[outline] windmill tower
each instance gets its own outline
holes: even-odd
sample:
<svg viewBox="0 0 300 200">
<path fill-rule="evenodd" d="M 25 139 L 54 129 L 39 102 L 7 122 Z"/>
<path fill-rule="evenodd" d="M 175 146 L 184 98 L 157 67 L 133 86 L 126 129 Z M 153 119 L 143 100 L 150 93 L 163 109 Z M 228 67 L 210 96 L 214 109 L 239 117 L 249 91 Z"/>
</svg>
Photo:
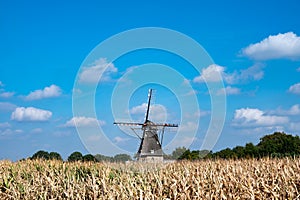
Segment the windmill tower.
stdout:
<svg viewBox="0 0 300 200">
<path fill-rule="evenodd" d="M 152 89 L 149 90 L 149 91 L 147 108 L 144 123 L 138 123 L 118 122 L 114 122 L 115 125 L 137 126 L 141 126 L 142 134 L 142 136 L 140 136 L 135 132 L 133 128 L 132 129 L 136 135 L 140 138 L 140 145 L 137 154 L 137 160 L 139 161 L 150 162 L 162 162 L 163 160 L 163 155 L 162 144 L 165 127 L 178 127 L 178 124 L 159 123 L 155 123 L 149 120 L 149 116 L 151 100 L 152 96 Z"/>
</svg>

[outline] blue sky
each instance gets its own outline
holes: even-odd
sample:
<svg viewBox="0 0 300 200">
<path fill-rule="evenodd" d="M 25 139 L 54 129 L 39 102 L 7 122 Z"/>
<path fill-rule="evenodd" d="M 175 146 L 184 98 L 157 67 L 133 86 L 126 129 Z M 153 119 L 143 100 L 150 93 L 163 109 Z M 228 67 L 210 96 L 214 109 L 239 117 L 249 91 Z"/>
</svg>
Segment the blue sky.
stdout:
<svg viewBox="0 0 300 200">
<path fill-rule="evenodd" d="M 147 1 L 92 1 L 88 3 L 69 1 L 0 1 L 0 148 L 0 159 L 9 159 L 16 160 L 30 156 L 38 150 L 57 151 L 65 158 L 74 151 L 97 153 L 104 153 L 108 151 L 112 154 L 124 152 L 131 153 L 137 151 L 139 140 L 128 130 L 122 130 L 112 124 L 114 120 L 112 107 L 112 101 L 121 106 L 127 106 L 123 114 L 131 117 L 133 122 L 143 120 L 147 92 L 150 87 L 155 88 L 155 101 L 152 105 L 153 109 L 151 117 L 153 121 L 168 121 L 181 124 L 182 134 L 180 140 L 171 140 L 181 132 L 176 130 L 168 130 L 165 136 L 165 145 L 172 141 L 174 144 L 164 150 L 169 153 L 175 146 L 191 145 L 192 149 L 200 148 L 211 117 L 211 99 L 205 83 L 214 83 L 220 81 L 214 74 L 221 74 L 225 90 L 215 91 L 215 96 L 226 94 L 226 115 L 223 129 L 213 151 L 238 145 L 243 145 L 248 142 L 258 143 L 261 136 L 277 131 L 283 131 L 296 135 L 300 135 L 300 24 L 299 1 L 287 1 L 209 1 Z M 124 31 L 143 27 L 160 27 L 174 30 L 182 33 L 193 39 L 203 47 L 215 63 L 203 67 L 199 74 L 186 60 L 167 52 L 148 49 L 131 52 L 118 58 L 112 62 L 104 56 L 100 55 L 86 65 L 90 52 L 99 44 L 110 37 Z M 169 88 L 153 83 L 142 85 L 134 92 L 128 101 L 128 106 L 119 101 L 120 95 L 114 94 L 116 86 L 127 89 L 124 77 L 137 82 L 146 78 L 142 76 L 133 77 L 128 72 L 132 70 L 147 69 L 146 63 L 159 63 L 177 71 L 184 77 L 184 81 L 190 85 L 199 102 L 199 110 L 185 114 L 180 110 L 181 102 Z M 94 96 L 96 117 L 84 116 L 73 116 L 72 101 L 76 92 L 83 96 L 90 96 L 76 89 L 76 82 L 82 83 L 83 87 L 96 82 L 96 91 Z M 97 123 L 106 134 L 107 139 L 117 148 L 108 149 L 102 145 L 100 136 L 92 135 L 83 139 L 74 126 L 76 122 L 86 134 L 93 129 L 97 131 L 93 124 Z M 105 72 L 105 77 L 98 83 L 94 76 L 103 65 L 108 66 Z M 155 73 L 152 78 L 166 79 L 166 74 Z M 190 130 L 200 125 L 195 136 L 189 135 Z M 86 147 L 85 139 L 92 141 L 96 147 Z M 179 82 L 170 78 L 173 85 Z M 192 121 L 182 121 L 183 117 Z"/>
</svg>

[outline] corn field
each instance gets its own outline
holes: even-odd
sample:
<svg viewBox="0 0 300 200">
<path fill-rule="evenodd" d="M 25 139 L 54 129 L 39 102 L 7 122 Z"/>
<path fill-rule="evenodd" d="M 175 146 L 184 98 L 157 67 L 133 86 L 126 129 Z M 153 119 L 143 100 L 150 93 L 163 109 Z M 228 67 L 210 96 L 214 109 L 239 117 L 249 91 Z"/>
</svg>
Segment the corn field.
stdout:
<svg viewBox="0 0 300 200">
<path fill-rule="evenodd" d="M 16 162 L 4 161 L 0 161 L 0 199 L 300 199 L 300 159 L 266 159 L 257 160 L 253 159 L 243 160 L 205 160 L 193 162 L 184 161 L 165 164 L 153 164 L 131 163 L 127 164 L 107 163 L 84 163 L 76 162 L 72 163 L 57 161 L 29 160 Z"/>
</svg>

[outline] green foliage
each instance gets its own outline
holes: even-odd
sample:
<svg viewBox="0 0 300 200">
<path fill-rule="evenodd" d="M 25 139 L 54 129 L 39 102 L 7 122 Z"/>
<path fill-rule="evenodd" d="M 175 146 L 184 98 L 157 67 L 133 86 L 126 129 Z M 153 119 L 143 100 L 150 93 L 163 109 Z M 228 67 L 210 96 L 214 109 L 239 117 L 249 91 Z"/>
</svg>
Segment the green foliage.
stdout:
<svg viewBox="0 0 300 200">
<path fill-rule="evenodd" d="M 113 158 L 111 157 L 99 154 L 97 154 L 94 156 L 98 162 L 111 162 Z"/>
<path fill-rule="evenodd" d="M 265 136 L 261 138 L 259 144 L 255 146 L 251 143 L 248 143 L 244 146 L 246 147 L 238 146 L 232 149 L 232 150 L 228 148 L 220 151 L 213 154 L 213 157 L 218 158 L 258 158 L 267 156 L 272 157 L 296 156 L 300 156 L 300 141 L 299 136 L 295 136 L 289 135 L 283 132 L 276 132 Z"/>
<path fill-rule="evenodd" d="M 187 150 L 177 159 L 182 160 L 195 160 L 200 158 L 200 151 L 193 151 Z"/>
<path fill-rule="evenodd" d="M 113 161 L 116 162 L 124 162 L 132 160 L 130 156 L 126 154 L 118 154 L 114 156 Z"/>
<path fill-rule="evenodd" d="M 222 150 L 214 153 L 210 152 L 206 150 L 198 151 L 193 151 L 187 150 L 178 158 L 180 159 L 195 160 L 201 158 L 217 158 L 230 159 L 253 158 L 259 158 L 267 156 L 272 157 L 298 156 L 300 156 L 300 140 L 299 136 L 295 136 L 289 135 L 283 132 L 276 132 L 272 134 L 262 137 L 258 145 L 254 145 L 253 143 L 248 143 L 244 146 L 237 146 L 232 149 L 228 148 Z"/>
<path fill-rule="evenodd" d="M 276 132 L 274 133 L 260 138 L 260 142 L 256 145 L 252 143 L 248 143 L 244 146 L 237 146 L 232 149 L 228 148 L 222 150 L 214 153 L 208 150 L 195 151 L 191 151 L 183 147 L 179 147 L 174 150 L 170 155 L 165 154 L 163 158 L 167 159 L 194 160 L 212 158 L 234 159 L 247 158 L 259 158 L 267 156 L 272 157 L 300 156 L 300 140 L 299 136 L 295 136 L 289 135 L 283 132 Z M 83 156 L 80 152 L 74 152 L 68 157 L 68 161 L 77 161 L 110 162 L 123 162 L 127 161 L 132 160 L 130 155 L 124 154 L 118 154 L 113 157 L 106 156 L 99 154 L 94 155 L 88 154 Z M 41 159 L 50 160 L 48 159 L 62 160 L 62 158 L 58 152 L 49 152 L 41 150 L 32 155 L 31 159 Z"/>
<path fill-rule="evenodd" d="M 50 152 L 49 155 L 49 159 L 54 160 L 61 160 L 62 161 L 63 160 L 60 154 L 56 152 Z"/>
<path fill-rule="evenodd" d="M 283 132 L 275 132 L 274 134 L 265 136 L 260 139 L 260 143 L 257 145 L 259 152 L 262 156 L 269 156 L 273 154 L 284 155 L 299 155 L 300 153 L 300 141 L 299 136 L 296 136 L 288 135 Z"/>
<path fill-rule="evenodd" d="M 83 155 L 79 152 L 74 152 L 68 157 L 68 161 L 71 162 L 78 161 L 82 161 L 83 159 Z"/>
<path fill-rule="evenodd" d="M 259 157 L 259 155 L 258 148 L 252 143 L 248 143 L 245 145 L 244 152 L 244 156 L 247 158 L 252 158 L 257 157 L 255 158 Z"/>
<path fill-rule="evenodd" d="M 49 157 L 49 153 L 47 151 L 41 150 L 39 151 L 34 154 L 33 155 L 31 158 L 32 159 L 43 159 L 47 160 L 51 157 Z"/>
<path fill-rule="evenodd" d="M 183 155 L 187 150 L 185 147 L 179 147 L 175 149 L 172 153 L 171 158 L 173 159 L 177 159 Z"/>
<path fill-rule="evenodd" d="M 33 155 L 31 158 L 32 159 L 37 159 L 52 160 L 62 160 L 62 158 L 60 154 L 56 152 L 52 152 L 48 153 L 47 151 L 41 150 L 39 151 L 34 154 Z"/>
<path fill-rule="evenodd" d="M 87 154 L 83 156 L 83 161 L 88 162 L 96 162 L 97 161 L 95 157 L 96 156 L 94 156 L 90 154 Z"/>
</svg>

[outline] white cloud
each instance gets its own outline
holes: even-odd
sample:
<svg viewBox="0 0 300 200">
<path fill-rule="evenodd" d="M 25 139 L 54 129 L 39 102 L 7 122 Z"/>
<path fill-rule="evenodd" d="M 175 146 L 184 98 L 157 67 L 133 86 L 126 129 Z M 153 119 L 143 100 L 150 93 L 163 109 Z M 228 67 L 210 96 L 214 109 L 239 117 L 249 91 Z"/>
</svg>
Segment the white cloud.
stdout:
<svg viewBox="0 0 300 200">
<path fill-rule="evenodd" d="M 300 122 L 293 122 L 289 124 L 289 129 L 292 131 L 298 132 L 299 135 L 300 131 L 299 133 L 300 127 Z"/>
<path fill-rule="evenodd" d="M 101 135 L 99 134 L 97 135 L 91 135 L 87 136 L 86 141 L 91 142 L 96 142 L 101 140 Z"/>
<path fill-rule="evenodd" d="M 294 104 L 296 105 L 293 105 L 290 109 L 286 110 L 279 108 L 274 111 L 273 111 L 268 112 L 271 114 L 284 115 L 300 115 L 300 105 L 298 104 Z"/>
<path fill-rule="evenodd" d="M 179 132 L 195 132 L 198 128 L 199 127 L 197 123 L 189 121 L 190 122 L 188 122 L 184 124 L 180 124 L 179 128 L 178 129 Z"/>
<path fill-rule="evenodd" d="M 264 75 L 264 71 L 262 69 L 264 66 L 261 64 L 257 63 L 252 66 L 244 70 L 241 70 L 240 74 L 238 79 L 241 80 L 245 81 L 250 80 L 260 80 L 262 79 Z"/>
<path fill-rule="evenodd" d="M 248 68 L 240 70 L 241 71 L 236 71 L 232 73 L 223 73 L 224 80 L 229 84 L 246 83 L 244 82 L 252 81 L 256 81 L 261 80 L 264 76 L 263 65 L 259 63 L 257 63 L 252 66 Z"/>
<path fill-rule="evenodd" d="M 300 67 L 295 70 L 298 72 L 300 72 Z"/>
<path fill-rule="evenodd" d="M 190 118 L 193 117 L 191 118 L 198 117 L 196 118 L 207 116 L 211 114 L 211 111 L 209 111 L 201 110 L 201 111 L 200 110 L 196 111 L 193 115 L 186 116 Z"/>
<path fill-rule="evenodd" d="M 150 106 L 149 119 L 155 122 L 160 122 L 162 123 L 166 121 L 168 113 L 167 114 L 167 110 L 163 105 L 157 104 L 153 104 Z M 137 106 L 130 109 L 129 113 L 137 116 L 140 118 L 145 117 L 145 114 L 147 110 L 147 103 L 143 103 L 143 104 Z"/>
<path fill-rule="evenodd" d="M 282 58 L 295 59 L 300 58 L 300 37 L 298 37 L 295 33 L 291 32 L 287 32 L 287 33 L 275 35 L 271 35 L 267 38 L 258 43 L 252 44 L 242 50 L 242 54 L 246 56 L 255 60 L 260 60 L 277 59 Z"/>
<path fill-rule="evenodd" d="M 288 112 L 288 114 L 293 115 L 299 115 L 300 113 L 300 108 L 299 104 L 295 104 L 297 105 L 293 105 Z"/>
<path fill-rule="evenodd" d="M 298 84 L 295 84 L 291 86 L 290 87 L 288 91 L 291 93 L 296 94 L 300 94 L 300 83 L 296 83 Z"/>
<path fill-rule="evenodd" d="M 198 92 L 198 91 L 191 89 L 193 90 L 191 90 L 185 94 L 183 95 L 186 96 L 193 96 L 199 93 Z"/>
<path fill-rule="evenodd" d="M 245 69 L 231 73 L 225 72 L 227 68 L 215 64 L 211 65 L 206 68 L 202 69 L 202 71 L 201 75 L 194 78 L 192 82 L 200 83 L 207 81 L 205 82 L 218 82 L 222 80 L 229 84 L 243 83 L 244 82 L 255 80 L 255 81 L 260 80 L 262 79 L 264 75 L 264 71 L 262 70 L 264 66 L 259 63 L 257 63 L 252 66 L 246 69 Z"/>
<path fill-rule="evenodd" d="M 0 81 L 0 97 L 3 98 L 8 98 L 12 97 L 15 93 L 16 92 L 10 92 L 4 91 L 6 90 L 2 87 L 6 86 Z"/>
<path fill-rule="evenodd" d="M 117 144 L 121 143 L 126 142 L 130 139 L 128 138 L 123 138 L 118 136 L 114 138 L 113 141 Z"/>
<path fill-rule="evenodd" d="M 0 128 L 8 128 L 12 126 L 7 122 L 3 122 L 5 123 L 0 123 Z"/>
<path fill-rule="evenodd" d="M 10 135 L 14 133 L 14 131 L 8 128 L 9 129 L 2 130 L 4 131 L 0 130 L 0 136 L 5 136 Z"/>
<path fill-rule="evenodd" d="M 14 110 L 17 106 L 11 103 L 7 102 L 0 102 L 0 111 L 10 111 Z"/>
<path fill-rule="evenodd" d="M 243 108 L 235 110 L 235 113 L 233 121 L 233 125 L 238 126 L 248 127 L 263 126 L 276 126 L 284 124 L 289 122 L 289 118 L 284 116 L 268 115 L 264 112 L 258 109 L 246 108 Z"/>
<path fill-rule="evenodd" d="M 40 109 L 32 107 L 26 107 L 28 108 L 22 107 L 17 107 L 13 113 L 11 115 L 11 119 L 17 121 L 46 121 L 50 119 L 52 115 L 52 112 L 45 110 Z"/>
<path fill-rule="evenodd" d="M 241 93 L 240 89 L 235 87 L 228 86 L 225 88 L 223 88 L 217 91 L 217 95 L 236 95 Z"/>
<path fill-rule="evenodd" d="M 4 130 L 0 130 L 0 136 L 4 136 L 4 137 L 6 136 L 10 136 L 11 135 L 24 133 L 24 131 L 20 129 L 17 129 L 13 130 L 9 128 L 8 128 Z"/>
<path fill-rule="evenodd" d="M 191 81 L 187 79 L 184 78 L 183 81 L 182 85 L 185 86 L 189 86 Z"/>
<path fill-rule="evenodd" d="M 83 83 L 96 83 L 99 81 L 100 75 L 102 81 L 109 81 L 111 80 L 111 76 L 112 74 L 117 72 L 118 70 L 114 65 L 113 63 L 109 63 L 105 58 L 100 58 L 94 62 L 92 66 L 88 67 L 83 67 L 82 71 L 79 76 L 79 81 Z"/>
<path fill-rule="evenodd" d="M 51 86 L 47 87 L 46 87 L 42 90 L 36 90 L 32 92 L 27 96 L 24 98 L 27 100 L 36 100 L 45 98 L 49 98 L 56 97 L 60 96 L 62 92 L 60 88 L 60 87 L 57 86 L 53 84 Z"/>
<path fill-rule="evenodd" d="M 201 72 L 201 75 L 194 78 L 193 81 L 194 82 L 199 82 L 197 83 L 206 82 L 218 82 L 222 80 L 222 76 L 224 75 L 225 68 L 221 66 L 215 64 L 211 64 L 213 65 L 209 65 L 207 68 L 203 68 Z"/>
<path fill-rule="evenodd" d="M 20 129 L 16 129 L 15 132 L 16 133 L 23 133 L 24 131 Z"/>
<path fill-rule="evenodd" d="M 67 121 L 64 125 L 64 127 L 94 127 L 98 125 L 99 124 L 101 126 L 105 125 L 105 121 L 99 120 L 96 119 L 96 118 L 80 116 L 78 117 L 74 117 Z"/>
<path fill-rule="evenodd" d="M 65 130 L 61 131 L 63 130 L 60 130 L 53 132 L 53 135 L 56 137 L 63 137 L 71 135 L 73 133 L 69 130 L 67 131 Z"/>
<path fill-rule="evenodd" d="M 16 92 L 2 92 L 4 93 L 0 93 L 0 97 L 4 98 L 8 98 L 12 97 L 15 93 Z"/>
<path fill-rule="evenodd" d="M 35 128 L 31 130 L 31 133 L 42 133 L 43 132 L 42 128 Z"/>
</svg>

